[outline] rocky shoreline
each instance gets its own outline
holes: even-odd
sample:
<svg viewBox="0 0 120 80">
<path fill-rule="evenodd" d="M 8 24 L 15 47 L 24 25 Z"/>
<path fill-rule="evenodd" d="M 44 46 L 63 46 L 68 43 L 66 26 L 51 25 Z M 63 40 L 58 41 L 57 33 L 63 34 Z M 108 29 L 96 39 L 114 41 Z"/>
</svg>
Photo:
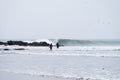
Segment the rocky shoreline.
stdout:
<svg viewBox="0 0 120 80">
<path fill-rule="evenodd" d="M 22 41 L 14 41 L 10 40 L 6 42 L 0 41 L 0 45 L 5 45 L 5 46 L 9 45 L 13 45 L 24 46 L 49 46 L 50 44 L 46 42 L 42 41 L 44 42 L 32 42 L 30 43 Z"/>
</svg>

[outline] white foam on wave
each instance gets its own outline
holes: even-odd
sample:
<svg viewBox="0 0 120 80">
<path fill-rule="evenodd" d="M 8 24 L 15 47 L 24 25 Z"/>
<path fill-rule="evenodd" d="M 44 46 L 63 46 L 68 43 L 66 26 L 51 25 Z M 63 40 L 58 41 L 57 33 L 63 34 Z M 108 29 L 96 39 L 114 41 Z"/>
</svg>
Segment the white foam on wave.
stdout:
<svg viewBox="0 0 120 80">
<path fill-rule="evenodd" d="M 54 47 L 53 46 L 53 51 L 51 51 L 50 52 L 49 47 L 32 47 L 28 46 L 24 47 L 25 46 L 0 46 L 0 54 L 7 54 L 5 53 L 10 54 L 31 54 L 46 55 L 51 55 L 66 56 L 100 56 L 115 57 L 120 57 L 120 46 L 84 46 L 86 47 L 76 46 L 77 47 L 73 46 L 75 47 L 69 46 L 61 47 L 58 49 Z M 26 50 L 20 50 L 22 51 L 18 50 L 13 50 L 16 48 L 23 48 Z M 5 48 L 11 49 L 7 51 L 2 50 Z"/>
<path fill-rule="evenodd" d="M 45 42 L 49 44 L 53 43 L 51 44 L 55 45 L 55 43 L 48 39 L 36 39 L 38 40 L 28 41 L 24 41 L 28 43 L 37 42 Z"/>
</svg>

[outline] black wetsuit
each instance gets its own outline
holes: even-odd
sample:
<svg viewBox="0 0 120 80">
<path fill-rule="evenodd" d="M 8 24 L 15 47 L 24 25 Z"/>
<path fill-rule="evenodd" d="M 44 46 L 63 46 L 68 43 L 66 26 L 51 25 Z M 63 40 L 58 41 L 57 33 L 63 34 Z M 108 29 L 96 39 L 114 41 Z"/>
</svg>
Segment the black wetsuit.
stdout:
<svg viewBox="0 0 120 80">
<path fill-rule="evenodd" d="M 50 50 L 52 50 L 53 45 L 51 43 L 49 47 L 50 47 Z"/>
<path fill-rule="evenodd" d="M 59 48 L 59 43 L 56 44 L 57 48 Z"/>
</svg>

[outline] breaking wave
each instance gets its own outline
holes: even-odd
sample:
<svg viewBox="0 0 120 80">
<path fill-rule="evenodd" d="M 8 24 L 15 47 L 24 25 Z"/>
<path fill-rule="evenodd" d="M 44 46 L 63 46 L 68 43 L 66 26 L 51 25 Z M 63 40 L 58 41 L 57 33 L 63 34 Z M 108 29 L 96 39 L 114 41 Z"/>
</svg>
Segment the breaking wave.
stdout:
<svg viewBox="0 0 120 80">
<path fill-rule="evenodd" d="M 58 39 L 58 42 L 63 45 L 68 46 L 78 46 L 91 45 L 120 45 L 120 40 L 81 40 L 67 39 Z"/>
</svg>

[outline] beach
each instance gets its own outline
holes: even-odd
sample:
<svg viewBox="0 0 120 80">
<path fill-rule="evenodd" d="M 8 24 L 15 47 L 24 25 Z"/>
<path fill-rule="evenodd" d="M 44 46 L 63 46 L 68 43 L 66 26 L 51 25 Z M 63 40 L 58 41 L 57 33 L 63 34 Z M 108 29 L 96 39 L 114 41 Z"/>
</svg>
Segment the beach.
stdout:
<svg viewBox="0 0 120 80">
<path fill-rule="evenodd" d="M 0 0 L 0 80 L 120 80 L 120 0 Z"/>
<path fill-rule="evenodd" d="M 14 46 L 0 46 L 1 49 L 3 48 L 7 48 L 12 49 L 7 51 L 2 50 L 0 52 L 0 79 L 3 80 L 47 80 L 120 80 L 120 63 L 119 65 L 120 57 L 120 50 L 119 52 L 120 47 L 118 46 L 100 46 L 102 47 L 96 46 L 87 46 L 83 47 L 79 46 L 74 46 L 60 47 L 60 49 L 58 49 L 54 47 L 53 50 L 54 51 L 50 51 L 48 47 L 32 47 Z M 14 48 L 23 48 L 26 50 L 14 50 Z"/>
</svg>

